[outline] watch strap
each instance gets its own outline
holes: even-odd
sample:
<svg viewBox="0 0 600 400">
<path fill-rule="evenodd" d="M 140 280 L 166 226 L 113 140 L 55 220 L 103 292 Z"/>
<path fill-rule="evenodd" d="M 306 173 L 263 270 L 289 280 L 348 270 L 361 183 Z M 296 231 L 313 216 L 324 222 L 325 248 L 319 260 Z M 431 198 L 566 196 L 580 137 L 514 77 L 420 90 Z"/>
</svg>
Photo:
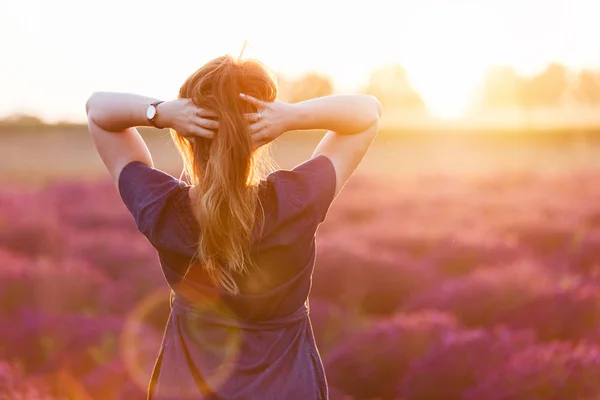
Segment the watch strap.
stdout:
<svg viewBox="0 0 600 400">
<path fill-rule="evenodd" d="M 162 129 L 165 127 L 161 127 L 156 124 L 156 119 L 158 116 L 158 110 L 157 106 L 165 101 L 157 100 L 149 105 L 155 108 L 155 113 L 153 117 L 154 118 L 149 119 L 149 120 L 153 127 L 157 128 L 158 129 Z"/>
</svg>

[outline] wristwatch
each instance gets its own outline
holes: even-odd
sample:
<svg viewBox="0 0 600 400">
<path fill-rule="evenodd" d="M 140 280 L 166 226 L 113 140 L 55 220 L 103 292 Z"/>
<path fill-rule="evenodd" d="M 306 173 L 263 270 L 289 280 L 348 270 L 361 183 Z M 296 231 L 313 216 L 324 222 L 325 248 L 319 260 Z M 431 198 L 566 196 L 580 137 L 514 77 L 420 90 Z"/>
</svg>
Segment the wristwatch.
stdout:
<svg viewBox="0 0 600 400">
<path fill-rule="evenodd" d="M 158 116 L 158 111 L 157 106 L 162 103 L 164 102 L 162 101 L 156 101 L 152 103 L 151 103 L 146 112 L 146 116 L 149 121 L 153 127 L 160 129 L 163 129 L 163 127 L 159 127 L 155 122 Z"/>
</svg>

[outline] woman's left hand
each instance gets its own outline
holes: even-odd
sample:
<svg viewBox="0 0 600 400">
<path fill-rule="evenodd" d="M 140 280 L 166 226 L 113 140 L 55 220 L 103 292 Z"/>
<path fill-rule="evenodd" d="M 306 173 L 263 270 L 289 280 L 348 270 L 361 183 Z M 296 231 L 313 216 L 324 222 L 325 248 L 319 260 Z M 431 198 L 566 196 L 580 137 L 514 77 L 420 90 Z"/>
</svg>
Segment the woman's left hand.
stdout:
<svg viewBox="0 0 600 400">
<path fill-rule="evenodd" d="M 219 125 L 216 121 L 208 117 L 217 117 L 217 114 L 209 110 L 202 109 L 195 105 L 191 99 L 176 99 L 160 103 L 157 108 L 158 112 L 157 121 L 157 125 L 172 128 L 184 137 L 193 137 L 212 138 Z"/>
<path fill-rule="evenodd" d="M 253 105 L 258 109 L 257 113 L 246 114 L 245 118 L 251 123 L 250 128 L 250 133 L 256 148 L 264 145 L 276 139 L 285 133 L 292 127 L 295 106 L 281 101 L 266 102 L 245 94 L 240 94 L 240 97 L 245 101 Z"/>
</svg>

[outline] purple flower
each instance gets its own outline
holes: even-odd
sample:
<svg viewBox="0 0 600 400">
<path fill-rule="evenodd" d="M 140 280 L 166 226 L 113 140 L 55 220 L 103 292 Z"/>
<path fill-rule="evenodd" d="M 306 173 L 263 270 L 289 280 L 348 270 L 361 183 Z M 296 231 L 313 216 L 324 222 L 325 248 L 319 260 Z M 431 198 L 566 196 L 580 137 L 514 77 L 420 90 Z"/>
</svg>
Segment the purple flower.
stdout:
<svg viewBox="0 0 600 400">
<path fill-rule="evenodd" d="M 466 392 L 465 400 L 485 399 L 490 400 L 532 400 L 589 399 L 596 398 L 600 390 L 600 348 L 583 342 L 578 344 L 555 342 L 528 347 L 516 354 L 506 363 L 498 369 L 491 371 L 472 388 Z"/>
<path fill-rule="evenodd" d="M 360 398 L 393 398 L 397 384 L 409 368 L 411 363 L 425 354 L 448 333 L 458 329 L 458 324 L 451 316 L 435 312 L 424 312 L 419 314 L 407 315 L 399 314 L 392 318 L 380 321 L 346 338 L 329 355 L 325 360 L 325 364 L 330 384 L 343 393 Z"/>
</svg>

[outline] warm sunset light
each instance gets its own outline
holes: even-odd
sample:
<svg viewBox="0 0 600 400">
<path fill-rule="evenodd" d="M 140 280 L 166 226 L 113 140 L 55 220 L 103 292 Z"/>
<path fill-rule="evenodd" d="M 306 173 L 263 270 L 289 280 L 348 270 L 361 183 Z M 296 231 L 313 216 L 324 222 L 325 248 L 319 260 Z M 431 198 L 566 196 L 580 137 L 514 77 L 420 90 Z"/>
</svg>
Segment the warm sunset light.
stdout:
<svg viewBox="0 0 600 400">
<path fill-rule="evenodd" d="M 329 399 L 600 400 L 600 198 L 600 0 L 0 0 L 0 398 L 53 400 L 160 399 Z"/>
<path fill-rule="evenodd" d="M 410 37 L 405 38 L 410 44 L 402 62 L 408 72 L 409 78 L 417 91 L 423 98 L 430 112 L 440 117 L 457 117 L 466 110 L 471 100 L 472 91 L 477 83 L 482 79 L 485 69 L 494 64 L 494 56 L 498 55 L 502 45 L 510 45 L 510 40 L 503 41 L 504 30 L 499 21 L 494 19 L 490 10 L 484 7 L 468 6 L 457 4 L 441 4 L 434 10 L 419 10 L 408 22 L 405 30 L 411 33 Z"/>
<path fill-rule="evenodd" d="M 98 90 L 136 91 L 163 97 L 172 97 L 183 78 L 206 60 L 223 53 L 238 54 L 245 39 L 249 41 L 247 56 L 258 57 L 283 76 L 297 77 L 312 70 L 329 76 L 339 92 L 362 88 L 373 69 L 399 63 L 406 70 L 409 82 L 435 117 L 453 118 L 460 117 L 471 104 L 473 91 L 491 65 L 512 65 L 520 72 L 537 73 L 554 60 L 572 68 L 600 66 L 599 53 L 586 50 L 595 48 L 600 29 L 590 16 L 599 8 L 592 0 L 518 1 L 469 1 L 453 2 L 434 0 L 395 3 L 379 0 L 363 3 L 308 0 L 284 10 L 276 1 L 266 0 L 253 2 L 229 1 L 205 3 L 179 0 L 168 3 L 136 0 L 128 1 L 107 0 L 101 3 L 30 0 L 9 0 L 0 4 L 0 34 L 4 41 L 0 80 L 3 95 L 0 101 L 0 115 L 21 112 L 37 114 L 48 120 L 83 120 L 82 105 L 90 92 Z"/>
</svg>

